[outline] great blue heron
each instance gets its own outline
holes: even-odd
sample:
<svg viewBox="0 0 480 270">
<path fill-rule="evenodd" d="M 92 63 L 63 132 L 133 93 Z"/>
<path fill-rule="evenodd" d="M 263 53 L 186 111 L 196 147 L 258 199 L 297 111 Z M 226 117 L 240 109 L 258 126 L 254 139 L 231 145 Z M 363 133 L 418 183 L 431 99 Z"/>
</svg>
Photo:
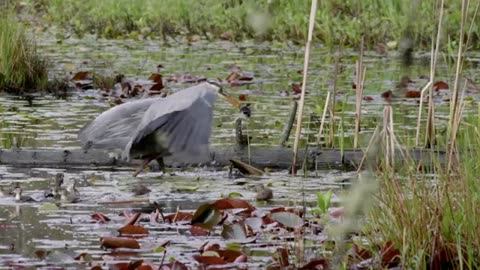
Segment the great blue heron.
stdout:
<svg viewBox="0 0 480 270">
<path fill-rule="evenodd" d="M 155 158 L 163 170 L 163 157 L 172 155 L 178 160 L 186 162 L 196 162 L 204 159 L 207 155 L 213 115 L 213 106 L 217 95 L 225 96 L 219 83 L 215 81 L 209 81 L 177 92 L 164 98 L 151 98 L 128 102 L 114 107 L 102 113 L 92 122 L 83 127 L 78 136 L 85 149 L 92 148 L 114 150 L 123 149 L 122 156 L 126 159 L 143 159 L 144 161 L 139 169 L 132 176 L 136 176 Z"/>
</svg>

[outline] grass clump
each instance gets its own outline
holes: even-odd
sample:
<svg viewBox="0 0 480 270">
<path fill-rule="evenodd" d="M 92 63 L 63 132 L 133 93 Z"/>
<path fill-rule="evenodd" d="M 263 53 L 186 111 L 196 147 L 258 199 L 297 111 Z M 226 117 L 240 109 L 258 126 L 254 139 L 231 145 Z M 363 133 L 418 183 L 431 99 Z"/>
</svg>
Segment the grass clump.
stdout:
<svg viewBox="0 0 480 270">
<path fill-rule="evenodd" d="M 47 69 L 47 62 L 37 53 L 35 44 L 32 40 L 28 38 L 19 23 L 11 16 L 7 16 L 0 17 L 0 90 L 19 93 L 35 90 L 42 90 L 46 87 L 48 78 Z"/>
</svg>

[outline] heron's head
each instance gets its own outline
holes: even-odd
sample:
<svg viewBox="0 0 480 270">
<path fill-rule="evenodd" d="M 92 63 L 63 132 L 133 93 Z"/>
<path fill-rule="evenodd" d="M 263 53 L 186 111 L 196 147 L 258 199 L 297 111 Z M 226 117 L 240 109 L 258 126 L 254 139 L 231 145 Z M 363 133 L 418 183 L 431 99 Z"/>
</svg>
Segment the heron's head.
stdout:
<svg viewBox="0 0 480 270">
<path fill-rule="evenodd" d="M 223 90 L 223 88 L 221 84 L 216 80 L 208 80 L 207 83 L 208 83 L 213 87 L 214 87 L 215 90 L 219 95 L 224 96 L 226 95 Z"/>
</svg>

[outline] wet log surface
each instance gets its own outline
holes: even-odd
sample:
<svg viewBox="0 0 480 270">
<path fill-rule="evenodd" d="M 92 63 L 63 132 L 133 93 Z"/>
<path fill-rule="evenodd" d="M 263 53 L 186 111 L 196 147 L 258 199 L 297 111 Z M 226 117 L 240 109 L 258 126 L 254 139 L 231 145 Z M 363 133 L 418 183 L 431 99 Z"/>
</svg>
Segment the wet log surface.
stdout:
<svg viewBox="0 0 480 270">
<path fill-rule="evenodd" d="M 43 149 L 2 149 L 0 152 L 0 164 L 4 165 L 30 167 L 47 167 L 58 168 L 81 167 L 107 167 L 114 168 L 140 165 L 140 160 L 134 160 L 129 162 L 110 156 L 107 152 L 96 150 L 92 150 L 86 151 L 82 149 L 61 150 Z M 306 156 L 304 150 L 300 150 L 299 157 L 299 168 L 302 164 L 302 160 L 307 157 L 308 169 L 337 169 L 352 170 L 357 169 L 364 156 L 364 152 L 359 149 L 344 149 L 342 158 L 342 152 L 338 149 L 310 149 Z M 272 169 L 287 169 L 291 167 L 292 153 L 292 148 L 272 147 L 252 147 L 250 150 L 251 164 L 259 168 L 263 168 L 268 167 Z M 236 159 L 248 163 L 249 155 L 248 148 L 235 148 L 225 148 L 211 149 L 210 154 L 210 160 L 201 165 L 217 167 L 229 165 L 231 159 Z M 431 164 L 432 161 L 443 163 L 445 159 L 445 153 L 440 151 L 416 148 L 418 149 L 410 149 L 407 153 L 413 161 L 421 161 L 423 165 Z M 166 165 L 172 167 L 187 167 L 196 166 L 199 164 L 185 164 L 168 156 L 165 160 Z M 366 162 L 370 164 L 377 164 L 380 160 L 379 155 L 371 153 L 366 157 Z M 395 159 L 400 162 L 404 159 L 398 152 Z"/>
</svg>

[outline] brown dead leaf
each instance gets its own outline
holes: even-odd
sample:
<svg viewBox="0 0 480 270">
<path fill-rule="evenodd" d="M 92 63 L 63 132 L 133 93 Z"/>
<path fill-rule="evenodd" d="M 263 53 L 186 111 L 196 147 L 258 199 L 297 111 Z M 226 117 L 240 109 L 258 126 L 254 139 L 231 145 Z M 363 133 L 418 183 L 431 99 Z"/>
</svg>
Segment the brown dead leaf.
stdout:
<svg viewBox="0 0 480 270">
<path fill-rule="evenodd" d="M 131 215 L 124 213 L 127 218 L 128 218 L 126 222 L 125 221 L 125 225 L 134 225 L 137 221 L 141 215 L 142 214 L 138 212 L 136 213 L 132 215 Z"/>
<path fill-rule="evenodd" d="M 194 236 L 208 236 L 209 234 L 209 230 L 203 228 L 198 226 L 191 226 L 190 231 L 191 235 Z"/>
<path fill-rule="evenodd" d="M 171 214 L 164 217 L 166 222 L 173 223 L 180 221 L 187 221 L 192 220 L 193 216 L 193 214 L 192 213 L 178 212 L 177 213 Z"/>
<path fill-rule="evenodd" d="M 398 265 L 400 262 L 400 251 L 396 249 L 391 241 L 389 241 L 382 247 L 381 252 L 382 265 L 386 266 L 391 267 Z"/>
<path fill-rule="evenodd" d="M 215 256 L 206 256 L 197 255 L 193 256 L 196 261 L 202 264 L 211 265 L 217 265 L 226 264 L 227 262 L 223 259 L 219 257 Z"/>
<path fill-rule="evenodd" d="M 117 263 L 113 265 L 113 266 L 115 270 L 135 270 L 143 264 L 143 260 L 138 260 L 136 261 L 127 262 Z"/>
<path fill-rule="evenodd" d="M 297 269 L 300 270 L 309 270 L 324 269 L 328 269 L 328 264 L 327 260 L 322 258 L 323 259 L 314 259 L 309 262 L 303 266 Z"/>
<path fill-rule="evenodd" d="M 364 95 L 363 100 L 368 101 L 372 101 L 375 99 L 373 97 L 369 96 L 365 96 Z"/>
<path fill-rule="evenodd" d="M 436 91 L 441 90 L 445 90 L 449 89 L 449 85 L 446 82 L 442 81 L 438 81 L 434 83 L 433 88 Z"/>
<path fill-rule="evenodd" d="M 405 97 L 408 98 L 420 98 L 421 96 L 421 91 L 411 90 L 409 90 L 405 92 Z"/>
<path fill-rule="evenodd" d="M 255 208 L 246 201 L 241 199 L 235 198 L 223 198 L 225 199 L 220 199 L 211 204 L 213 206 L 220 210 L 232 209 L 239 208 L 244 208 L 251 212 L 255 210 Z"/>
<path fill-rule="evenodd" d="M 127 225 L 117 230 L 120 234 L 121 235 L 148 235 L 148 230 L 145 228 L 140 226 L 134 225 Z"/>
<path fill-rule="evenodd" d="M 135 239 L 120 237 L 102 237 L 101 240 L 101 246 L 107 248 L 115 249 L 116 248 L 122 248 L 139 249 L 140 247 L 139 243 Z"/>
<path fill-rule="evenodd" d="M 92 79 L 92 75 L 87 71 L 79 71 L 81 72 L 77 72 L 71 79 L 73 81 L 85 80 L 89 80 Z"/>
</svg>

